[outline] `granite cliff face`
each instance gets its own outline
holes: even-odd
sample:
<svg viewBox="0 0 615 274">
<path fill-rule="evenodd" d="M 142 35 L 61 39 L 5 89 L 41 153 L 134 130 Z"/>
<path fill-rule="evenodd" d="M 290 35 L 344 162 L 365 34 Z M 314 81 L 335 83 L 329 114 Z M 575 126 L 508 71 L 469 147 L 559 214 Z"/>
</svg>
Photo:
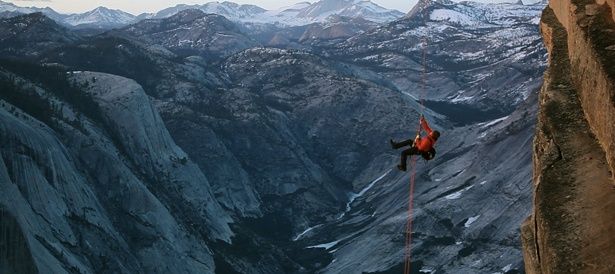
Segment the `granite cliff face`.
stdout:
<svg viewBox="0 0 615 274">
<path fill-rule="evenodd" d="M 214 270 L 213 256 L 204 241 L 230 241 L 231 233 L 228 223 L 232 220 L 215 199 L 208 182 L 201 171 L 172 140 L 162 121 L 140 86 L 134 81 L 117 76 L 100 73 L 77 73 L 67 76 L 66 80 L 80 86 L 85 95 L 77 100 L 67 94 L 62 95 L 52 92 L 59 82 L 33 80 L 34 74 L 16 74 L 6 69 L 12 65 L 3 64 L 1 73 L 4 99 L 1 104 L 0 149 L 1 219 L 4 243 L 13 242 L 17 249 L 8 244 L 1 250 L 13 250 L 29 259 L 25 262 L 10 252 L 3 254 L 1 260 L 8 273 L 66 273 L 72 271 L 91 273 L 102 271 L 120 273 L 163 273 L 173 264 L 181 272 L 210 272 Z M 83 106 L 85 98 L 89 98 L 90 105 Z M 64 79 L 58 73 L 53 79 Z M 209 225 L 195 227 L 196 223 Z"/>
<path fill-rule="evenodd" d="M 613 1 L 590 1 L 559 0 L 550 1 L 541 18 L 541 31 L 549 53 L 549 63 L 540 97 L 540 109 L 534 145 L 534 212 L 522 227 L 526 272 L 531 273 L 611 273 L 615 267 L 615 224 L 612 220 L 615 203 L 615 194 L 612 189 L 615 164 L 615 68 L 613 61 L 615 57 L 615 27 L 613 10 L 615 6 Z"/>
</svg>

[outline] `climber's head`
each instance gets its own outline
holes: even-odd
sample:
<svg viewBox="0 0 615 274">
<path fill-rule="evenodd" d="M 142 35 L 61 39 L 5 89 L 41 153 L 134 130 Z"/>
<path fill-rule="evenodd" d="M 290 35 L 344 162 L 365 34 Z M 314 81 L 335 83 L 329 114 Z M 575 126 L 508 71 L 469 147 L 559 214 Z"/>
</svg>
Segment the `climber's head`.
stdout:
<svg viewBox="0 0 615 274">
<path fill-rule="evenodd" d="M 436 130 L 434 132 L 433 130 L 430 134 L 431 137 L 435 140 L 437 140 L 440 136 L 440 132 Z"/>
</svg>

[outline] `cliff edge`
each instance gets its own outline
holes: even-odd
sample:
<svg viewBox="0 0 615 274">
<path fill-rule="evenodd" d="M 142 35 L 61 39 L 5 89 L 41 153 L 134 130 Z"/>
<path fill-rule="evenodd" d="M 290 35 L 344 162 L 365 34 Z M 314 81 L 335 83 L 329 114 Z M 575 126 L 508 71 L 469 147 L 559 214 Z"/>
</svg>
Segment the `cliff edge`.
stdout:
<svg viewBox="0 0 615 274">
<path fill-rule="evenodd" d="M 615 27 L 614 0 L 552 0 L 542 14 L 540 27 L 549 55 L 549 66 L 545 74 L 539 101 L 540 108 L 533 151 L 534 212 L 521 227 L 526 273 L 612 273 L 615 267 L 615 191 L 612 187 L 615 164 L 615 62 Z"/>
</svg>

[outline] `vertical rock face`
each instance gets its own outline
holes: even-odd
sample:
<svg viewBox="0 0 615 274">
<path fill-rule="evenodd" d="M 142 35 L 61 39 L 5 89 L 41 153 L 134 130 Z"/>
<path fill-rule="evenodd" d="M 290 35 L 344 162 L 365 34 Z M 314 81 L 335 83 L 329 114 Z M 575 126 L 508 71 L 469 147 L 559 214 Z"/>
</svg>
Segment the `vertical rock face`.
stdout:
<svg viewBox="0 0 615 274">
<path fill-rule="evenodd" d="M 560 22 L 566 32 L 568 45 L 567 49 L 570 60 L 571 79 L 579 93 L 579 98 L 589 124 L 601 145 L 605 151 L 611 170 L 615 169 L 615 126 L 612 122 L 615 118 L 615 67 L 611 64 L 615 54 L 615 25 L 613 21 L 613 9 L 615 5 L 614 1 L 597 0 L 593 1 L 568 1 L 550 1 L 550 6 L 553 11 L 556 21 Z"/>
<path fill-rule="evenodd" d="M 215 200 L 209 182 L 201 171 L 172 140 L 159 115 L 139 84 L 126 78 L 100 73 L 74 73 L 69 80 L 80 86 L 97 107 L 100 115 L 95 116 L 78 112 L 79 104 L 71 104 L 66 98 L 62 99 L 22 78 L 1 70 L 0 75 L 2 82 L 7 77 L 25 86 L 32 86 L 34 91 L 28 94 L 32 100 L 39 96 L 52 106 L 47 124 L 40 122 L 42 115 L 32 116 L 4 100 L 0 100 L 0 212 L 0 273 L 210 273 L 214 271 L 213 255 L 206 243 L 210 241 L 229 241 L 232 234 L 227 224 L 232 220 Z M 15 88 L 14 93 L 28 92 L 26 88 Z"/>
<path fill-rule="evenodd" d="M 0 246 L 4 247 L 0 249 L 0 273 L 37 273 L 37 269 L 34 265 L 28 245 L 20 228 L 14 216 L 0 208 Z M 13 248 L 3 248 L 9 246 Z"/>
<path fill-rule="evenodd" d="M 614 1 L 590 1 L 559 0 L 550 2 L 543 14 L 541 22 L 541 31 L 549 53 L 549 66 L 544 78 L 544 83 L 539 100 L 540 108 L 534 143 L 534 212 L 522 226 L 522 236 L 527 273 L 611 273 L 615 267 L 615 225 L 612 221 L 615 192 L 610 188 L 613 183 L 612 174 L 615 164 L 615 89 L 614 85 L 615 67 L 612 62 L 615 55 L 615 26 L 613 16 Z"/>
</svg>

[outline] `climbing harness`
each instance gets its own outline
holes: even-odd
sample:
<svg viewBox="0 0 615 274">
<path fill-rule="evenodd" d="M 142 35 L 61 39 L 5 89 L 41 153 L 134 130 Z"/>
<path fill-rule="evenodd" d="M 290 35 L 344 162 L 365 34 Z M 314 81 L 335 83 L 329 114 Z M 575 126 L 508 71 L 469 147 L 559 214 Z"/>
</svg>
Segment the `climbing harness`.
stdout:
<svg viewBox="0 0 615 274">
<path fill-rule="evenodd" d="M 411 173 L 409 185 L 408 204 L 407 220 L 405 234 L 404 263 L 404 274 L 410 274 L 411 270 L 411 254 L 413 210 L 414 191 L 416 174 L 416 170 L 417 156 L 413 154 L 411 162 Z M 424 99 L 426 91 L 427 77 L 427 34 L 426 11 L 428 4 L 431 0 L 424 0 L 419 2 L 424 4 L 421 8 L 423 25 L 426 29 L 421 41 L 422 45 L 422 61 L 421 84 L 421 94 L 419 98 L 420 108 L 420 117 L 423 117 L 424 107 Z M 420 134 L 421 126 L 419 121 L 419 124 L 417 134 Z"/>
</svg>

